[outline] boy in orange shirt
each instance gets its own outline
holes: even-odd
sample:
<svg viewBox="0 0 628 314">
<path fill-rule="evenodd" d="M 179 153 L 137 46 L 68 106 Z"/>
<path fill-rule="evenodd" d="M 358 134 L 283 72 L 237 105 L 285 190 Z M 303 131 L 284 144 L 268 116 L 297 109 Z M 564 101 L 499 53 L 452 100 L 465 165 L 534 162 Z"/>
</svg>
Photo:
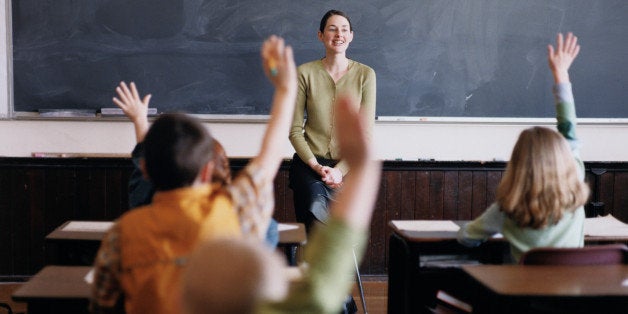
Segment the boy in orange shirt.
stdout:
<svg viewBox="0 0 628 314">
<path fill-rule="evenodd" d="M 182 114 L 166 114 L 156 120 L 144 137 L 145 155 L 140 167 L 158 190 L 151 204 L 129 211 L 120 218 L 104 238 L 96 258 L 92 307 L 93 312 L 115 312 L 124 306 L 126 313 L 179 313 L 179 280 L 189 254 L 200 241 L 211 238 L 237 237 L 246 236 L 263 239 L 274 206 L 273 181 L 282 159 L 280 152 L 291 121 L 296 93 L 296 71 L 291 48 L 280 38 L 272 36 L 262 46 L 262 56 L 265 73 L 275 87 L 271 116 L 263 141 L 261 151 L 233 181 L 224 188 L 210 183 L 214 166 L 212 159 L 213 139 L 198 120 Z M 141 99 L 133 82 L 129 87 L 122 82 L 118 89 L 119 103 L 128 116 L 142 116 L 128 113 L 147 111 L 150 95 Z M 270 59 L 275 60 L 271 76 Z"/>
</svg>

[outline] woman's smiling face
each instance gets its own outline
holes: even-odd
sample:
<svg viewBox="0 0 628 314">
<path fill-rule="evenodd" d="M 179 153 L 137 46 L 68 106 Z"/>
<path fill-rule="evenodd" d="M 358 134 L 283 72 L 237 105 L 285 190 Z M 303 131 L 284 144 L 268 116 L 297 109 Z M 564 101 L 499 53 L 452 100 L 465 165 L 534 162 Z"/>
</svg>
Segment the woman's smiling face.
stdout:
<svg viewBox="0 0 628 314">
<path fill-rule="evenodd" d="M 332 15 L 327 21 L 323 33 L 319 31 L 318 34 L 319 40 L 324 44 L 327 51 L 337 53 L 344 53 L 348 47 L 353 38 L 353 33 L 351 29 L 349 21 L 345 17 L 338 15 Z"/>
</svg>

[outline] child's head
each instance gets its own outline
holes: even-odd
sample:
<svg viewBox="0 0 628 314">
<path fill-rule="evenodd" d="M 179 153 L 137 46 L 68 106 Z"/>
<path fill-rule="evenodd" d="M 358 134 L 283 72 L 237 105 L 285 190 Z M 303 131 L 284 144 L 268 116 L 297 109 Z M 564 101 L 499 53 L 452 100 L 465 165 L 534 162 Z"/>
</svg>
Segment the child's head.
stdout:
<svg viewBox="0 0 628 314">
<path fill-rule="evenodd" d="M 541 228 L 549 224 L 557 223 L 561 219 L 563 210 L 573 210 L 586 202 L 589 192 L 589 188 L 578 175 L 576 162 L 567 142 L 558 132 L 542 127 L 533 127 L 522 132 L 513 150 L 511 158 L 498 188 L 496 198 L 502 210 L 521 227 Z"/>
<path fill-rule="evenodd" d="M 184 313 L 189 314 L 211 313 L 222 314 L 239 314 L 254 313 L 256 305 L 261 301 L 277 301 L 287 296 L 288 284 L 289 280 L 286 274 L 286 262 L 279 255 L 258 241 L 239 239 L 219 239 L 203 243 L 196 249 L 189 259 L 182 280 L 182 292 L 181 296 Z"/>
<path fill-rule="evenodd" d="M 202 170 L 212 158 L 214 141 L 206 128 L 197 120 L 184 114 L 162 114 L 153 124 L 146 135 L 144 142 L 145 148 L 145 167 L 146 173 L 157 190 L 169 190 L 192 185 Z"/>
</svg>

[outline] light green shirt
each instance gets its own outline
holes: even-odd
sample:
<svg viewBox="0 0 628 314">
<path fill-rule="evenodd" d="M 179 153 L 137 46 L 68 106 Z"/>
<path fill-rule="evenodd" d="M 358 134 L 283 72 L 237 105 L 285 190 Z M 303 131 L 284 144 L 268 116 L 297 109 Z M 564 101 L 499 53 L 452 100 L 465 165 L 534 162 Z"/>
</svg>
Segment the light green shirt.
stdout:
<svg viewBox="0 0 628 314">
<path fill-rule="evenodd" d="M 334 102 L 338 96 L 346 94 L 351 95 L 359 104 L 360 110 L 367 118 L 370 123 L 368 130 L 371 131 L 375 119 L 376 101 L 376 76 L 373 69 L 356 61 L 349 60 L 348 71 L 336 84 L 325 69 L 321 60 L 317 60 L 298 66 L 298 90 L 292 126 L 290 131 L 289 138 L 298 156 L 305 162 L 314 157 L 320 157 L 339 160 L 339 151 L 334 132 L 333 122 L 334 118 Z M 342 160 L 337 166 L 344 175 L 350 170 Z M 304 123 L 304 114 L 308 115 Z"/>
<path fill-rule="evenodd" d="M 351 289 L 355 277 L 354 250 L 356 256 L 361 259 L 364 252 L 367 240 L 367 230 L 354 230 L 341 221 L 332 217 L 326 225 L 317 225 L 317 229 L 313 233 L 307 244 L 303 261 L 309 266 L 303 271 L 303 278 L 299 281 L 292 284 L 287 298 L 280 302 L 259 304 L 256 313 L 261 314 L 296 313 L 313 313 L 320 314 L 331 313 L 335 314 L 339 313 L 346 298 Z"/>
<path fill-rule="evenodd" d="M 516 223 L 502 212 L 498 203 L 493 203 L 482 215 L 461 228 L 458 233 L 458 241 L 467 246 L 476 246 L 495 234 L 500 233 L 509 241 L 513 258 L 517 263 L 523 253 L 534 247 L 582 247 L 584 243 L 584 223 L 585 215 L 583 207 L 579 207 L 573 212 L 565 211 L 560 221 L 555 224 L 539 229 L 525 228 L 518 227 Z M 557 128 L 569 143 L 578 167 L 580 179 L 584 180 L 584 165 L 579 155 L 579 146 L 576 135 L 576 120 L 575 107 L 570 83 L 564 83 L 555 86 L 554 91 L 557 117 Z"/>
</svg>

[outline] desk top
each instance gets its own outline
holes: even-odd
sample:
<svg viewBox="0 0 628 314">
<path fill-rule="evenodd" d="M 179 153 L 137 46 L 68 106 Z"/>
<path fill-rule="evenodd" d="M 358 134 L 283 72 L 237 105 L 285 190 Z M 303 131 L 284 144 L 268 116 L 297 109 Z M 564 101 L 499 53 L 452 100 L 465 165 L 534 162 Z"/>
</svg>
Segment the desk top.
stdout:
<svg viewBox="0 0 628 314">
<path fill-rule="evenodd" d="M 67 221 L 58 227 L 46 236 L 46 240 L 60 240 L 89 241 L 101 241 L 107 231 L 111 227 L 112 222 L 78 221 Z M 279 223 L 279 244 L 288 245 L 303 245 L 307 242 L 307 238 L 304 225 L 300 223 Z"/>
<path fill-rule="evenodd" d="M 279 228 L 279 245 L 304 245 L 307 241 L 307 237 L 304 224 L 300 223 L 279 223 L 278 230 Z"/>
<path fill-rule="evenodd" d="M 408 241 L 415 242 L 427 242 L 450 241 L 456 240 L 458 229 L 469 221 L 467 220 L 391 220 L 388 224 L 396 234 Z M 604 217 L 586 218 L 584 224 L 585 242 L 624 242 L 628 241 L 628 225 L 618 220 L 610 214 Z M 489 241 L 503 241 L 503 237 L 500 234 L 489 239 Z"/>
<path fill-rule="evenodd" d="M 46 236 L 45 240 L 68 240 L 91 241 L 101 241 L 104 236 L 113 223 L 109 222 L 83 221 L 66 221 Z"/>
<path fill-rule="evenodd" d="M 393 230 L 397 234 L 409 241 L 416 242 L 432 242 L 452 240 L 456 240 L 457 233 L 457 229 L 469 221 L 435 220 L 419 220 L 407 221 L 391 220 L 388 224 Z M 408 224 L 414 224 L 414 226 L 408 226 Z M 458 228 L 453 229 L 454 224 Z M 438 227 L 442 227 L 441 231 Z M 429 227 L 424 229 L 423 227 Z"/>
<path fill-rule="evenodd" d="M 569 297 L 576 296 L 582 297 L 617 296 L 628 296 L 628 265 L 578 266 L 552 265 L 545 266 L 519 265 L 466 265 L 462 267 L 464 271 L 478 282 L 499 295 L 520 296 L 565 296 Z"/>
<path fill-rule="evenodd" d="M 85 281 L 85 277 L 92 268 L 91 266 L 46 266 L 12 294 L 13 301 L 28 301 L 38 299 L 86 299 L 90 297 L 91 293 L 91 286 Z"/>
</svg>

